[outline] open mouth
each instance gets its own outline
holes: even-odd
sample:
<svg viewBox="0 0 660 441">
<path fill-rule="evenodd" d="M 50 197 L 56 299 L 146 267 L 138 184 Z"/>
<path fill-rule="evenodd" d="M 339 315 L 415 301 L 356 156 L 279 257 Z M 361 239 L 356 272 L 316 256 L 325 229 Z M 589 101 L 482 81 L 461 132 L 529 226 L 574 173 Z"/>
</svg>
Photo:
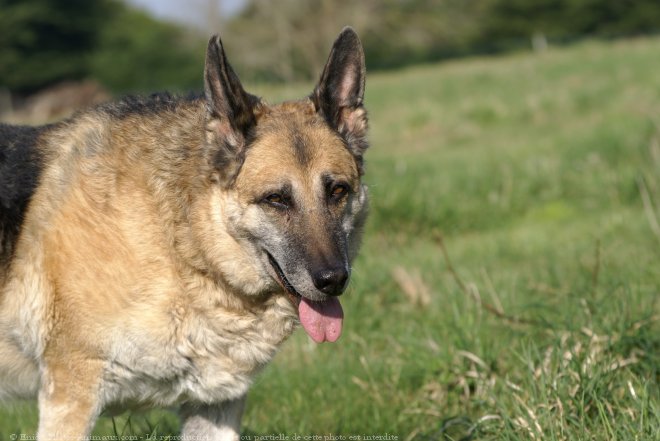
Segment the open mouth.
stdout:
<svg viewBox="0 0 660 441">
<path fill-rule="evenodd" d="M 335 342 L 340 336 L 342 331 L 343 317 L 343 310 L 337 297 L 333 296 L 321 301 L 313 301 L 299 294 L 285 276 L 282 269 L 272 255 L 266 251 L 270 263 L 276 275 L 276 279 L 285 291 L 292 303 L 297 309 L 300 322 L 306 332 L 315 342 L 320 343 L 326 341 Z"/>
<path fill-rule="evenodd" d="M 266 251 L 269 261 L 274 270 L 277 277 L 278 282 L 286 292 L 289 298 L 292 302 L 295 307 L 298 307 L 303 297 L 298 293 L 290 282 L 289 282 L 281 268 L 277 262 L 270 253 Z"/>
</svg>

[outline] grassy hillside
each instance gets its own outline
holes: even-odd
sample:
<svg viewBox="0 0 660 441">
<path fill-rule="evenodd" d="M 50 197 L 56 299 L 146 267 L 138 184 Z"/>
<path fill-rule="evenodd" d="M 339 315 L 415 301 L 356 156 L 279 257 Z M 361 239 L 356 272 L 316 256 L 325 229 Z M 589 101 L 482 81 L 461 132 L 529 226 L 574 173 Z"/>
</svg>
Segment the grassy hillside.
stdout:
<svg viewBox="0 0 660 441">
<path fill-rule="evenodd" d="M 587 44 L 541 53 L 469 60 L 370 76 L 367 89 L 372 131 L 367 173 L 372 199 L 372 213 L 361 257 L 355 265 L 352 286 L 344 298 L 345 332 L 339 343 L 316 346 L 299 331 L 258 379 L 249 397 L 243 428 L 246 436 L 274 434 L 295 435 L 397 435 L 399 440 L 472 439 L 658 439 L 660 428 L 660 72 L 660 38 Z M 102 419 L 96 433 L 167 434 L 177 430 L 177 420 L 164 411 Z M 0 413 L 0 440 L 14 432 L 33 433 L 36 425 L 34 406 L 28 402 Z M 258 91 L 271 100 L 298 96 L 312 86 Z"/>
</svg>

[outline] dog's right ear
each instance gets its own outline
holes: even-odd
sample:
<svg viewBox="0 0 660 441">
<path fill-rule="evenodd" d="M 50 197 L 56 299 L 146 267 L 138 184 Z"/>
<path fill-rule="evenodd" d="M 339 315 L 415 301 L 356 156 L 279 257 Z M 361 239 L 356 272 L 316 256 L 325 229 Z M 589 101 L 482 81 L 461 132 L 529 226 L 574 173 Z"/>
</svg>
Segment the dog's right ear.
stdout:
<svg viewBox="0 0 660 441">
<path fill-rule="evenodd" d="M 221 184 L 230 185 L 236 177 L 244 160 L 245 149 L 248 141 L 249 135 L 256 123 L 254 110 L 259 102 L 258 98 L 247 93 L 243 88 L 236 74 L 227 61 L 222 42 L 218 36 L 214 35 L 209 41 L 206 56 L 204 77 L 207 112 L 206 124 L 207 158 Z"/>
</svg>

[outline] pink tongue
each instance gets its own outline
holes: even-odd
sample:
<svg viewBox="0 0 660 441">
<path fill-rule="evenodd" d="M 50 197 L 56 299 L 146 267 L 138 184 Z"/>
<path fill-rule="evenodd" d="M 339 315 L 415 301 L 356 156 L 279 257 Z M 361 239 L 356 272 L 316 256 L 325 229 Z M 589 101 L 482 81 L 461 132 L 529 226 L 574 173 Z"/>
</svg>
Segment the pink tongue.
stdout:
<svg viewBox="0 0 660 441">
<path fill-rule="evenodd" d="M 317 302 L 311 301 L 303 297 L 299 305 L 299 315 L 301 323 L 307 333 L 315 342 L 320 343 L 326 341 L 334 342 L 340 337 L 342 329 L 343 315 L 343 311 L 340 302 L 336 297 L 332 297 L 323 302 Z"/>
</svg>

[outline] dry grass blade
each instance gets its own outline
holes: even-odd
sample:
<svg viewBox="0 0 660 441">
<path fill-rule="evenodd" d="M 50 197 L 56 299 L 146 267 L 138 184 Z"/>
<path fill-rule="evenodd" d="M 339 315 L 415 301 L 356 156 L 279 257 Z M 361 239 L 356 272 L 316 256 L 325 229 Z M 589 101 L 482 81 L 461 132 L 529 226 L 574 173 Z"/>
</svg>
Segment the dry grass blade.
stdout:
<svg viewBox="0 0 660 441">
<path fill-rule="evenodd" d="M 660 227 L 649 191 L 644 180 L 639 178 L 638 183 L 639 192 L 641 196 L 645 212 L 650 228 L 660 242 Z"/>
<path fill-rule="evenodd" d="M 515 324 L 523 324 L 528 325 L 543 326 L 543 324 L 537 321 L 510 315 L 503 312 L 489 303 L 483 301 L 480 296 L 475 295 L 475 291 L 469 288 L 460 277 L 454 268 L 445 245 L 442 234 L 438 231 L 433 232 L 433 238 L 440 248 L 443 254 L 448 270 L 463 293 L 474 299 L 482 308 L 499 318 Z"/>
<path fill-rule="evenodd" d="M 413 305 L 422 306 L 427 306 L 430 304 L 431 300 L 430 290 L 424 281 L 419 270 L 420 269 L 409 270 L 400 266 L 396 266 L 391 271 L 392 276 L 408 299 Z"/>
</svg>

